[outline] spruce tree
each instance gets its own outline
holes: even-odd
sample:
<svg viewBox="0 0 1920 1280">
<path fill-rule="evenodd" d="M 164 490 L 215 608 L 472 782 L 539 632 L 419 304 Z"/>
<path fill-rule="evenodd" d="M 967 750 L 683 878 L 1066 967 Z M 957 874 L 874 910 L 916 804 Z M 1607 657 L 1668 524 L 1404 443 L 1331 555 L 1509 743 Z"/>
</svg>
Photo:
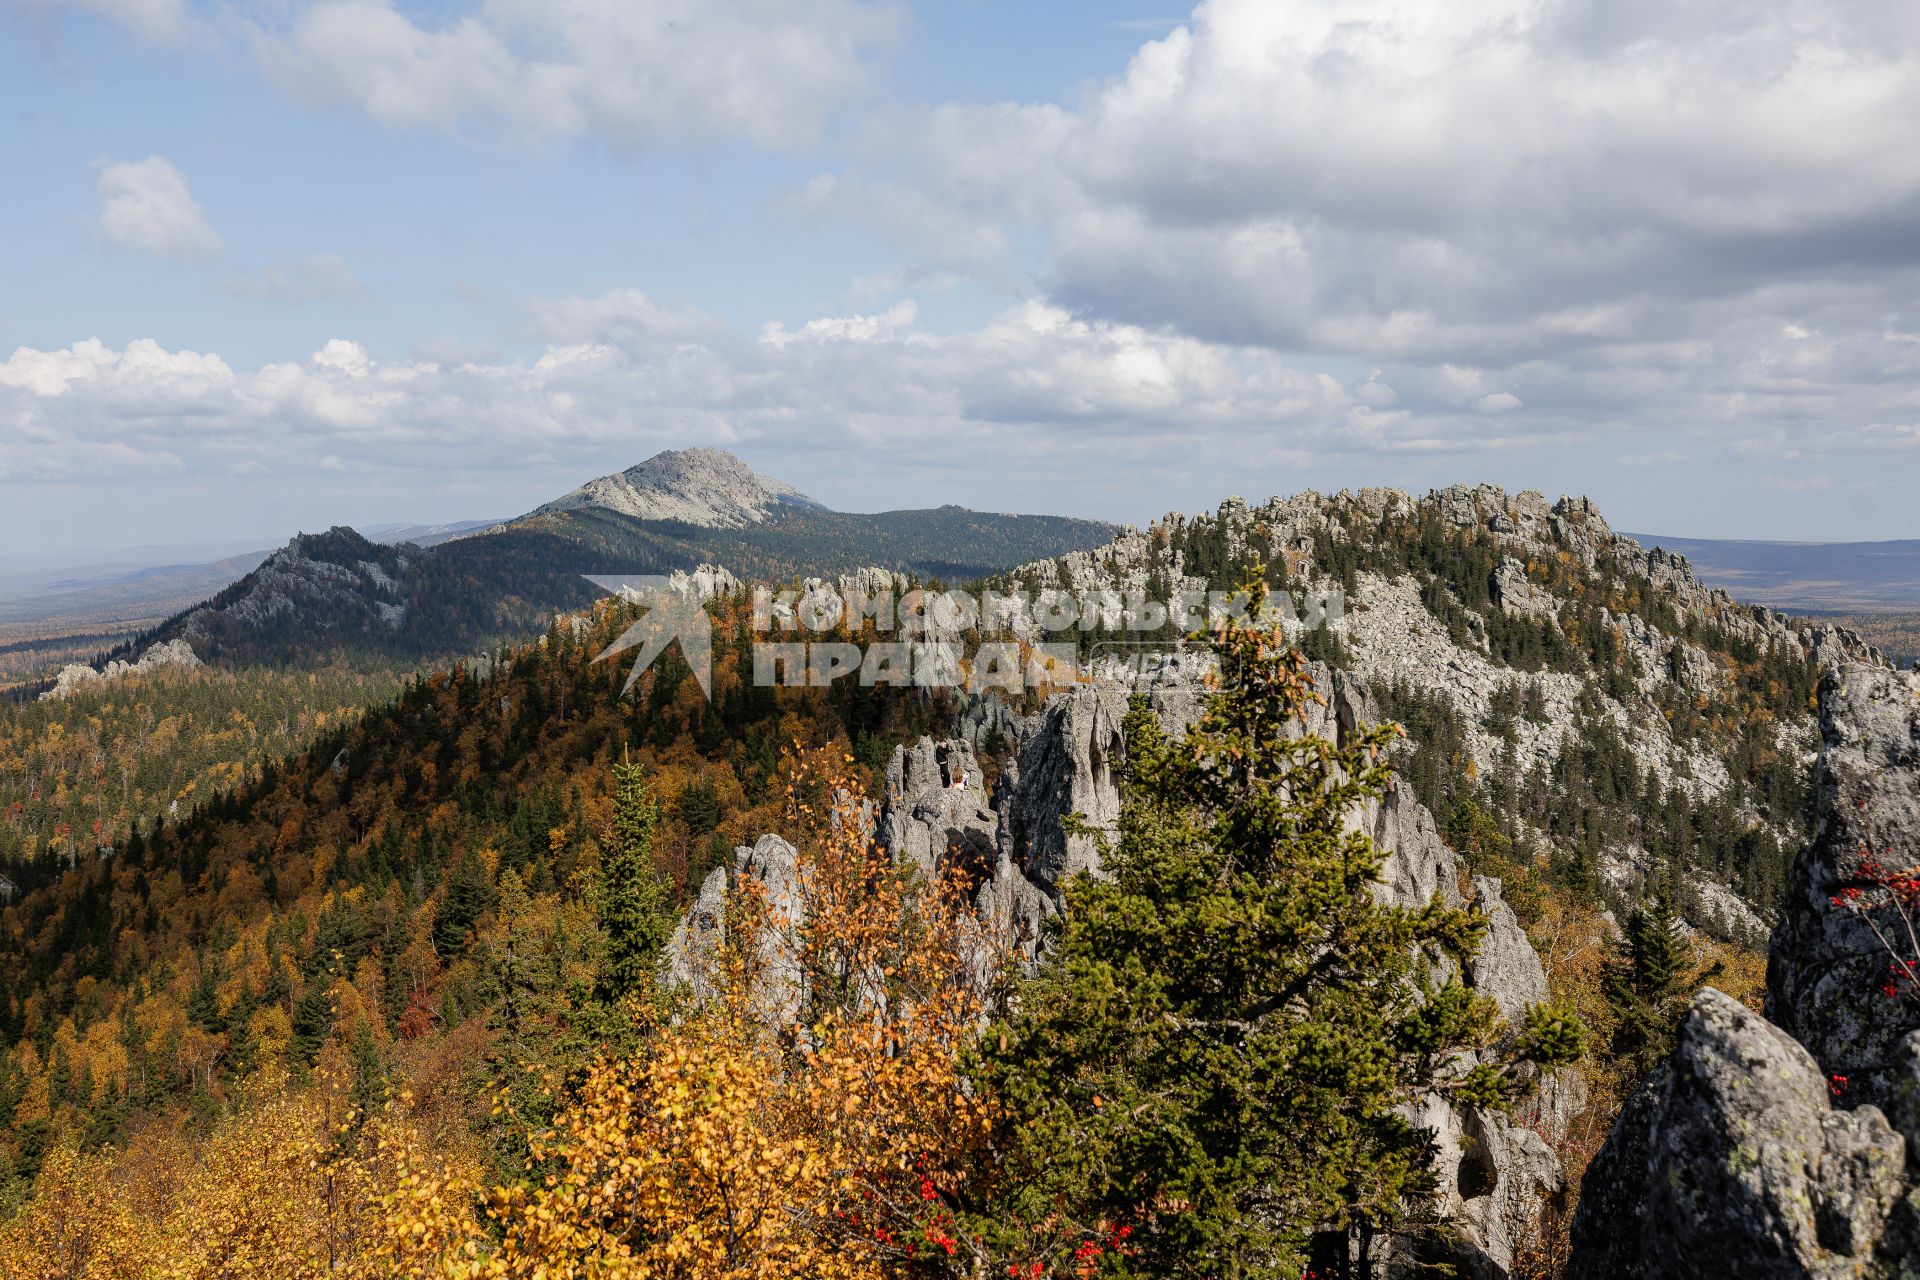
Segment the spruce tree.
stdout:
<svg viewBox="0 0 1920 1280">
<path fill-rule="evenodd" d="M 451 958 L 464 946 L 474 923 L 495 901 L 495 890 L 484 864 L 472 849 L 468 849 L 457 864 L 436 912 L 433 939 L 436 951 L 444 958 Z"/>
<path fill-rule="evenodd" d="M 1111 1246 L 1124 1226 L 1128 1274 L 1180 1277 L 1298 1277 L 1309 1263 L 1322 1273 L 1363 1273 L 1370 1240 L 1431 1200 L 1431 1136 L 1407 1117 L 1405 1106 L 1426 1092 L 1496 1107 L 1516 1088 L 1508 1062 L 1460 1053 L 1492 1045 L 1501 1033 L 1495 1009 L 1434 962 L 1472 952 L 1485 921 L 1448 905 L 1390 906 L 1377 893 L 1384 855 L 1347 817 L 1392 784 L 1385 752 L 1395 728 L 1359 729 L 1342 745 L 1300 733 L 1301 712 L 1316 695 L 1303 663 L 1276 630 L 1235 627 L 1219 632 L 1220 687 L 1202 721 L 1183 738 L 1170 738 L 1140 704 L 1128 716 L 1122 815 L 1105 863 L 1111 879 L 1073 881 L 1050 961 L 1017 986 L 1008 1017 L 984 1036 L 982 1073 L 1006 1106 L 1012 1161 L 981 1227 L 1016 1250 L 1021 1231 L 1081 1233 L 1081 1249 Z M 1538 1009 L 1515 1044 L 1536 1061 L 1565 1061 L 1581 1051 L 1579 1024 L 1568 1016 Z"/>
<path fill-rule="evenodd" d="M 212 1031 L 220 1029 L 223 1022 L 217 999 L 215 974 L 211 965 L 204 955 L 199 958 L 199 973 L 194 985 L 190 990 L 185 1010 L 190 1023 L 203 1030 Z"/>
<path fill-rule="evenodd" d="M 1623 938 L 1615 947 L 1604 976 L 1604 992 L 1618 1020 L 1612 1039 L 1613 1053 L 1629 1062 L 1639 1075 L 1668 1053 L 1688 995 L 1687 950 L 1677 911 L 1674 876 L 1668 875 L 1657 885 L 1648 900 L 1630 914 Z"/>
<path fill-rule="evenodd" d="M 625 760 L 613 769 L 614 815 L 597 888 L 597 915 L 605 940 L 597 994 L 608 1004 L 651 994 L 660 953 L 669 939 L 674 921 L 672 904 L 653 860 L 653 842 L 660 818 L 658 802 L 645 782 L 642 768 Z"/>
<path fill-rule="evenodd" d="M 389 1094 L 388 1071 L 385 1055 L 367 1023 L 361 1022 L 356 1025 L 349 1047 L 350 1079 L 348 1097 L 354 1112 L 354 1125 L 356 1129 L 385 1104 Z"/>
</svg>

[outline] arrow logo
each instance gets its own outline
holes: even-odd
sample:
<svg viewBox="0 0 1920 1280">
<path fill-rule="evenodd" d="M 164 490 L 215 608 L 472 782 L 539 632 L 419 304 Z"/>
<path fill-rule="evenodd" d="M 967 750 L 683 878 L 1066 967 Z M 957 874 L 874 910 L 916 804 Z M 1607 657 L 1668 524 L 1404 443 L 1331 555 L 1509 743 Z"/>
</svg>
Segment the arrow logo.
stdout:
<svg viewBox="0 0 1920 1280">
<path fill-rule="evenodd" d="M 668 578 L 661 575 L 584 575 L 605 592 L 642 604 L 643 614 L 592 661 L 598 663 L 634 648 L 640 649 L 621 692 L 628 693 L 641 676 L 673 641 L 678 641 L 684 659 L 707 699 L 711 700 L 712 653 L 712 623 L 701 602 L 691 591 L 673 591 Z"/>
</svg>

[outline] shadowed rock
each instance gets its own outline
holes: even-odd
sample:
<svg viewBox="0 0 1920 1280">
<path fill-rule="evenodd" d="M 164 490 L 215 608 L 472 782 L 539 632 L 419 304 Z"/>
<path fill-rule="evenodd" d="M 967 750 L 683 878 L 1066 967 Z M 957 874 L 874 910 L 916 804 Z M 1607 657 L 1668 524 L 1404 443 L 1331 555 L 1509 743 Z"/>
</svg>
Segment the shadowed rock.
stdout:
<svg viewBox="0 0 1920 1280">
<path fill-rule="evenodd" d="M 1768 970 L 1769 1016 L 1808 1048 L 1827 1072 L 1848 1075 L 1854 1097 L 1877 1098 L 1897 1044 L 1920 1024 L 1920 1006 L 1905 998 L 1889 999 L 1880 995 L 1892 957 L 1864 920 L 1831 899 L 1861 882 L 1861 861 L 1870 856 L 1891 870 L 1920 862 L 1920 675 L 1862 662 L 1840 661 L 1824 673 L 1820 693 L 1822 739 L 1816 841 L 1796 865 L 1788 903 L 1773 937 Z M 1905 925 L 1888 913 L 1880 917 L 1881 928 L 1897 941 L 1907 942 Z"/>
<path fill-rule="evenodd" d="M 1907 1142 L 1871 1103 L 1850 1111 L 1833 1108 L 1828 1081 L 1805 1048 L 1776 1026 L 1722 993 L 1708 988 L 1696 996 L 1671 1059 L 1637 1089 L 1588 1173 L 1574 1231 L 1573 1280 L 1712 1277 L 1890 1277 L 1910 1274 L 1915 1218 L 1905 1174 Z"/>
<path fill-rule="evenodd" d="M 1891 957 L 1869 926 L 1833 899 L 1863 881 L 1861 861 L 1870 854 L 1892 869 L 1913 862 L 1920 841 L 1920 677 L 1854 658 L 1855 648 L 1844 639 L 1818 645 L 1823 661 L 1818 835 L 1796 864 L 1789 903 L 1771 939 L 1767 1020 L 1711 988 L 1696 996 L 1671 1057 L 1632 1095 L 1585 1179 L 1573 1234 L 1575 1280 L 1645 1277 L 1907 1277 L 1920 1275 L 1920 1189 L 1914 1185 L 1920 1129 L 1920 1012 L 1912 1000 L 1881 995 Z M 1899 938 L 1905 929 L 1890 918 L 1882 926 Z"/>
</svg>

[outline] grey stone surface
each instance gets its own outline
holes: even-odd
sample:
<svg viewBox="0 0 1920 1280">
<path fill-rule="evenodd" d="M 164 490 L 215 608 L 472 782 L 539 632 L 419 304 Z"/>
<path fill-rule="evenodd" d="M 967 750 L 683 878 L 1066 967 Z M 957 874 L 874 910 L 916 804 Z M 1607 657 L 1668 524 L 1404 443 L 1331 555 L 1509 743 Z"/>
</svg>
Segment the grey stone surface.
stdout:
<svg viewBox="0 0 1920 1280">
<path fill-rule="evenodd" d="M 1509 615 L 1552 616 L 1557 607 L 1551 593 L 1544 591 L 1529 579 L 1525 566 L 1512 556 L 1506 556 L 1494 570 L 1490 584 L 1490 592 L 1495 603 Z M 1495 532 L 1503 531 L 1495 526 Z"/>
<path fill-rule="evenodd" d="M 663 962 L 663 973 L 668 986 L 685 990 L 696 1000 L 704 1000 L 711 994 L 710 967 L 716 951 L 725 939 L 725 914 L 728 874 L 726 868 L 716 867 L 704 880 L 696 902 L 680 920 L 670 937 Z"/>
<path fill-rule="evenodd" d="M 942 745 L 928 740 L 895 750 L 878 830 L 895 857 L 929 867 L 997 825 L 997 860 L 975 898 L 990 934 L 1031 963 L 1046 919 L 1057 912 L 1063 883 L 1081 871 L 1100 875 L 1102 834 L 1114 831 L 1121 807 L 1117 773 L 1125 754 L 1123 695 L 1082 688 L 1054 697 L 1036 716 L 1008 719 L 975 705 L 961 713 L 960 735 Z M 1578 1075 L 1562 1072 L 1510 1117 L 1427 1099 L 1413 1118 L 1434 1131 L 1441 1185 L 1433 1208 L 1449 1220 L 1450 1257 L 1473 1275 L 1504 1275 L 1517 1245 L 1546 1204 L 1565 1191 L 1564 1176 L 1548 1138 L 1559 1137 L 1585 1100 Z M 1462 976 L 1513 1020 L 1547 996 L 1544 969 L 1494 879 L 1479 877 L 1463 895 L 1460 863 L 1410 789 L 1402 786 L 1350 816 L 1387 854 L 1379 889 L 1383 899 L 1411 906 L 1438 898 L 1456 906 L 1468 902 L 1488 917 L 1487 939 Z M 1316 663 L 1309 671 L 1325 698 L 1311 706 L 1296 732 L 1343 740 L 1380 717 L 1363 681 Z M 944 745 L 950 762 L 973 760 L 969 745 L 991 733 L 1010 745 L 991 798 L 984 808 L 939 767 L 935 752 Z M 1204 697 L 1174 682 L 1155 690 L 1149 701 L 1169 733 L 1183 733 L 1204 711 Z M 1090 832 L 1069 835 L 1061 820 L 1069 813 L 1082 816 Z"/>
<path fill-rule="evenodd" d="M 1807 1050 L 1777 1026 L 1710 987 L 1696 996 L 1671 1059 L 1634 1093 L 1587 1175 L 1574 1228 L 1573 1280 L 1652 1278 L 1893 1277 L 1913 1274 L 1913 1192 L 1906 1178 L 1907 1142 L 1871 1103 L 1842 1111 L 1831 1104 L 1829 1083 Z"/>
<path fill-rule="evenodd" d="M 1818 792 L 1819 835 L 1794 869 L 1787 903 L 1772 940 L 1768 977 L 1769 1015 L 1787 1032 L 1802 1041 L 1829 1073 L 1847 1074 L 1861 1097 L 1878 1097 L 1881 1076 L 1902 1040 L 1920 1025 L 1920 1005 L 1908 998 L 1887 999 L 1880 994 L 1892 958 L 1866 922 L 1831 900 L 1860 881 L 1861 860 L 1869 854 L 1890 870 L 1920 863 L 1920 675 L 1862 662 L 1836 662 L 1822 675 L 1820 716 L 1822 735 Z M 1905 943 L 1907 927 L 1890 911 L 1877 914 L 1884 933 Z"/>
<path fill-rule="evenodd" d="M 784 505 L 821 509 L 819 504 L 786 484 L 760 476 L 731 454 L 709 447 L 662 452 L 627 470 L 595 479 L 537 509 L 534 514 L 589 508 L 605 509 L 644 520 L 674 520 L 705 527 L 738 527 L 762 522 Z"/>
<path fill-rule="evenodd" d="M 998 861 L 998 818 L 988 805 L 983 773 L 970 744 L 962 737 L 939 742 L 923 736 L 912 748 L 897 748 L 889 764 L 876 837 L 899 860 L 912 862 L 929 881 L 956 863 L 975 889 L 993 873 Z"/>
<path fill-rule="evenodd" d="M 1890 958 L 1884 946 L 1855 914 L 1832 901 L 1857 879 L 1867 849 L 1891 868 L 1911 862 L 1920 826 L 1920 677 L 1891 671 L 1830 627 L 1815 636 L 1815 650 L 1825 667 L 1820 692 L 1819 832 L 1796 865 L 1788 905 L 1771 940 L 1767 1020 L 1712 989 L 1697 995 L 1672 1056 L 1632 1096 L 1585 1178 L 1574 1233 L 1573 1277 L 1906 1277 L 1920 1275 L 1920 1161 L 1920 1012 L 1911 1001 L 1880 995 Z"/>
<path fill-rule="evenodd" d="M 1601 713 L 1620 735 L 1640 770 L 1700 801 L 1718 797 L 1733 786 L 1731 741 L 1675 738 L 1655 701 L 1731 693 L 1731 670 L 1680 631 L 1691 625 L 1711 626 L 1760 651 L 1793 651 L 1825 661 L 1873 661 L 1872 649 L 1846 629 L 1796 623 L 1698 582 L 1686 557 L 1614 532 L 1591 501 L 1482 485 L 1443 488 L 1419 497 L 1394 489 L 1371 488 L 1329 495 L 1309 491 L 1256 504 L 1224 503 L 1217 512 L 1189 516 L 1171 512 L 1146 530 L 1126 530 L 1104 547 L 1021 566 L 1006 577 L 1025 586 L 1058 588 L 1090 600 L 1234 585 L 1203 581 L 1177 548 L 1193 541 L 1214 545 L 1229 564 L 1241 556 L 1253 529 L 1265 529 L 1297 589 L 1316 591 L 1332 585 L 1318 548 L 1358 536 L 1382 520 L 1430 515 L 1453 527 L 1490 534 L 1503 552 L 1489 585 L 1498 608 L 1544 622 L 1567 603 L 1529 580 L 1525 566 L 1556 558 L 1571 561 L 1630 593 L 1649 584 L 1679 625 L 1662 631 L 1634 612 L 1605 618 L 1640 672 L 1632 690 L 1598 691 Z M 1467 752 L 1478 771 L 1551 769 L 1576 742 L 1571 731 L 1582 696 L 1596 693 L 1581 673 L 1518 670 L 1498 658 L 1478 612 L 1464 614 L 1465 634 L 1456 634 L 1430 607 L 1413 579 L 1361 571 L 1349 589 L 1344 614 L 1327 623 L 1349 652 L 1351 669 L 1376 684 L 1391 680 L 1446 699 L 1466 724 Z M 1712 915 L 1729 936 L 1752 936 L 1773 926 L 1772 904 L 1737 901 L 1726 886 L 1701 885 Z M 1772 728 L 1772 747 L 1788 758 L 1811 761 L 1818 736 L 1811 714 L 1783 716 Z M 1542 712 L 1511 727 L 1512 746 L 1488 725 L 1495 699 L 1518 684 Z M 1603 852 L 1622 888 L 1641 882 L 1647 851 L 1630 841 Z M 1790 825 L 1748 804 L 1741 817 L 1769 827 L 1784 841 L 1798 838 Z"/>
<path fill-rule="evenodd" d="M 86 664 L 68 664 L 58 673 L 54 685 L 41 695 L 41 700 L 58 700 L 130 677 L 141 677 L 165 670 L 190 670 L 203 665 L 186 639 L 176 638 L 167 642 L 151 646 L 135 662 L 111 661 L 98 669 Z"/>
</svg>

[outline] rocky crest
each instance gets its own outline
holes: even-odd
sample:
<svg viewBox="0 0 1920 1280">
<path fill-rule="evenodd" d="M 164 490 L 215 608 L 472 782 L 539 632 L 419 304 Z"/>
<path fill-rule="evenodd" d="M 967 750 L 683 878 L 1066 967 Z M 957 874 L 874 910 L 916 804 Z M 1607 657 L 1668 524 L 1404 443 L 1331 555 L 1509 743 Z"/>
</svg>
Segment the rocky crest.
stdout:
<svg viewBox="0 0 1920 1280">
<path fill-rule="evenodd" d="M 250 635 L 269 623 L 292 621 L 311 633 L 352 632 L 379 634 L 397 629 L 406 618 L 407 606 L 401 591 L 401 577 L 422 553 L 419 547 L 406 543 L 387 545 L 371 542 L 350 527 L 337 526 L 323 533 L 297 535 L 246 577 L 164 628 L 169 634 L 189 640 L 200 653 L 217 656 L 228 638 Z"/>
<path fill-rule="evenodd" d="M 732 454 L 711 447 L 662 452 L 627 470 L 592 480 L 535 510 L 532 515 L 592 508 L 609 510 L 641 520 L 672 521 L 711 528 L 734 528 L 763 522 L 782 507 L 826 508 L 787 485 L 759 475 Z"/>
<path fill-rule="evenodd" d="M 1462 755 L 1474 775 L 1517 783 L 1535 774 L 1550 776 L 1591 746 L 1597 724 L 1620 742 L 1641 785 L 1682 793 L 1689 805 L 1724 804 L 1728 823 L 1760 827 L 1778 846 L 1794 848 L 1806 837 L 1796 810 L 1777 800 L 1810 771 L 1819 734 L 1804 704 L 1781 700 L 1761 722 L 1750 713 L 1764 683 L 1751 674 L 1755 662 L 1802 671 L 1839 661 L 1878 662 L 1878 656 L 1851 631 L 1799 623 L 1698 582 L 1685 558 L 1614 532 L 1590 500 L 1481 486 L 1444 488 L 1418 498 L 1397 489 L 1372 488 L 1326 496 L 1311 491 L 1254 505 L 1231 498 L 1210 515 L 1169 514 L 1146 530 L 1128 529 L 1104 547 L 1027 564 L 999 580 L 1034 592 L 1057 589 L 1116 611 L 1125 600 L 1238 587 L 1253 562 L 1284 566 L 1287 586 L 1305 604 L 1290 629 L 1303 638 L 1316 627 L 1314 597 L 1338 599 L 1327 611 L 1323 632 L 1343 650 L 1337 660 L 1379 689 L 1405 688 L 1442 699 L 1462 723 Z M 1761 876 L 1752 869 L 1701 868 L 1693 878 L 1693 918 L 1730 937 L 1764 938 L 1784 868 L 1778 861 Z M 1616 835 L 1600 851 L 1600 871 L 1622 903 L 1631 901 L 1650 862 L 1649 850 Z M 1796 780 L 1788 786 L 1750 775 L 1757 748 Z M 1728 726 L 1744 723 L 1763 740 L 1738 747 Z M 1528 833 L 1538 843 L 1555 839 L 1544 826 Z M 1520 825 L 1534 821 L 1516 811 L 1498 815 Z M 1623 807 L 1619 829 L 1635 825 Z"/>
<path fill-rule="evenodd" d="M 911 861 L 929 876 L 957 865 L 973 886 L 976 908 L 989 933 L 1030 964 L 1039 958 L 1044 920 L 1061 910 L 1063 885 L 1082 870 L 1099 875 L 1100 832 L 1113 832 L 1121 809 L 1116 769 L 1124 755 L 1125 693 L 1083 686 L 1055 696 L 1032 716 L 1020 716 L 988 697 L 970 702 L 951 737 L 896 748 L 874 817 L 876 838 L 898 861 Z M 1566 1190 L 1561 1165 L 1549 1142 L 1561 1135 L 1585 1096 L 1577 1075 L 1547 1081 L 1523 1112 L 1512 1117 L 1426 1100 L 1416 1118 L 1435 1133 L 1441 1190 L 1435 1209 L 1453 1224 L 1443 1250 L 1467 1275 L 1505 1276 L 1520 1240 L 1545 1206 Z M 1480 876 L 1464 887 L 1461 865 L 1409 788 L 1403 785 L 1351 816 L 1388 854 L 1379 892 L 1393 902 L 1411 905 L 1440 898 L 1452 905 L 1470 904 L 1489 918 L 1487 939 L 1462 976 L 1513 1020 L 1548 996 L 1542 964 L 1493 880 Z M 792 900 L 792 848 L 770 835 L 736 852 L 734 868 L 714 871 L 668 949 L 669 979 L 698 986 L 698 955 L 720 927 L 727 885 L 751 876 L 777 900 Z M 1312 708 L 1298 732 L 1340 739 L 1381 718 L 1363 683 L 1317 663 L 1312 673 L 1327 701 Z M 1202 711 L 1197 695 L 1176 682 L 1154 689 L 1148 701 L 1170 731 L 1183 732 Z M 988 788 L 980 759 L 991 754 L 1000 764 L 996 780 Z M 770 1007 L 783 1008 L 792 991 L 785 987 L 768 995 Z"/>
<path fill-rule="evenodd" d="M 98 669 L 85 664 L 69 664 L 60 671 L 52 687 L 40 695 L 42 700 L 56 700 L 91 691 L 128 677 L 141 677 L 165 670 L 187 670 L 203 665 L 187 640 L 177 638 L 151 647 L 132 663 L 120 660 L 109 661 Z"/>
<path fill-rule="evenodd" d="M 1821 685 L 1820 831 L 1797 865 L 1790 904 L 1773 936 L 1769 969 L 1769 1021 L 1710 988 L 1697 995 L 1672 1057 L 1633 1094 L 1586 1178 L 1573 1234 L 1575 1280 L 1623 1277 L 1908 1277 L 1920 1274 L 1920 1005 L 1880 994 L 1890 956 L 1857 916 L 1831 901 L 1857 877 L 1863 849 L 1891 849 L 1889 866 L 1910 862 L 1920 825 L 1920 677 L 1869 663 L 1838 661 L 1829 666 Z"/>
</svg>

